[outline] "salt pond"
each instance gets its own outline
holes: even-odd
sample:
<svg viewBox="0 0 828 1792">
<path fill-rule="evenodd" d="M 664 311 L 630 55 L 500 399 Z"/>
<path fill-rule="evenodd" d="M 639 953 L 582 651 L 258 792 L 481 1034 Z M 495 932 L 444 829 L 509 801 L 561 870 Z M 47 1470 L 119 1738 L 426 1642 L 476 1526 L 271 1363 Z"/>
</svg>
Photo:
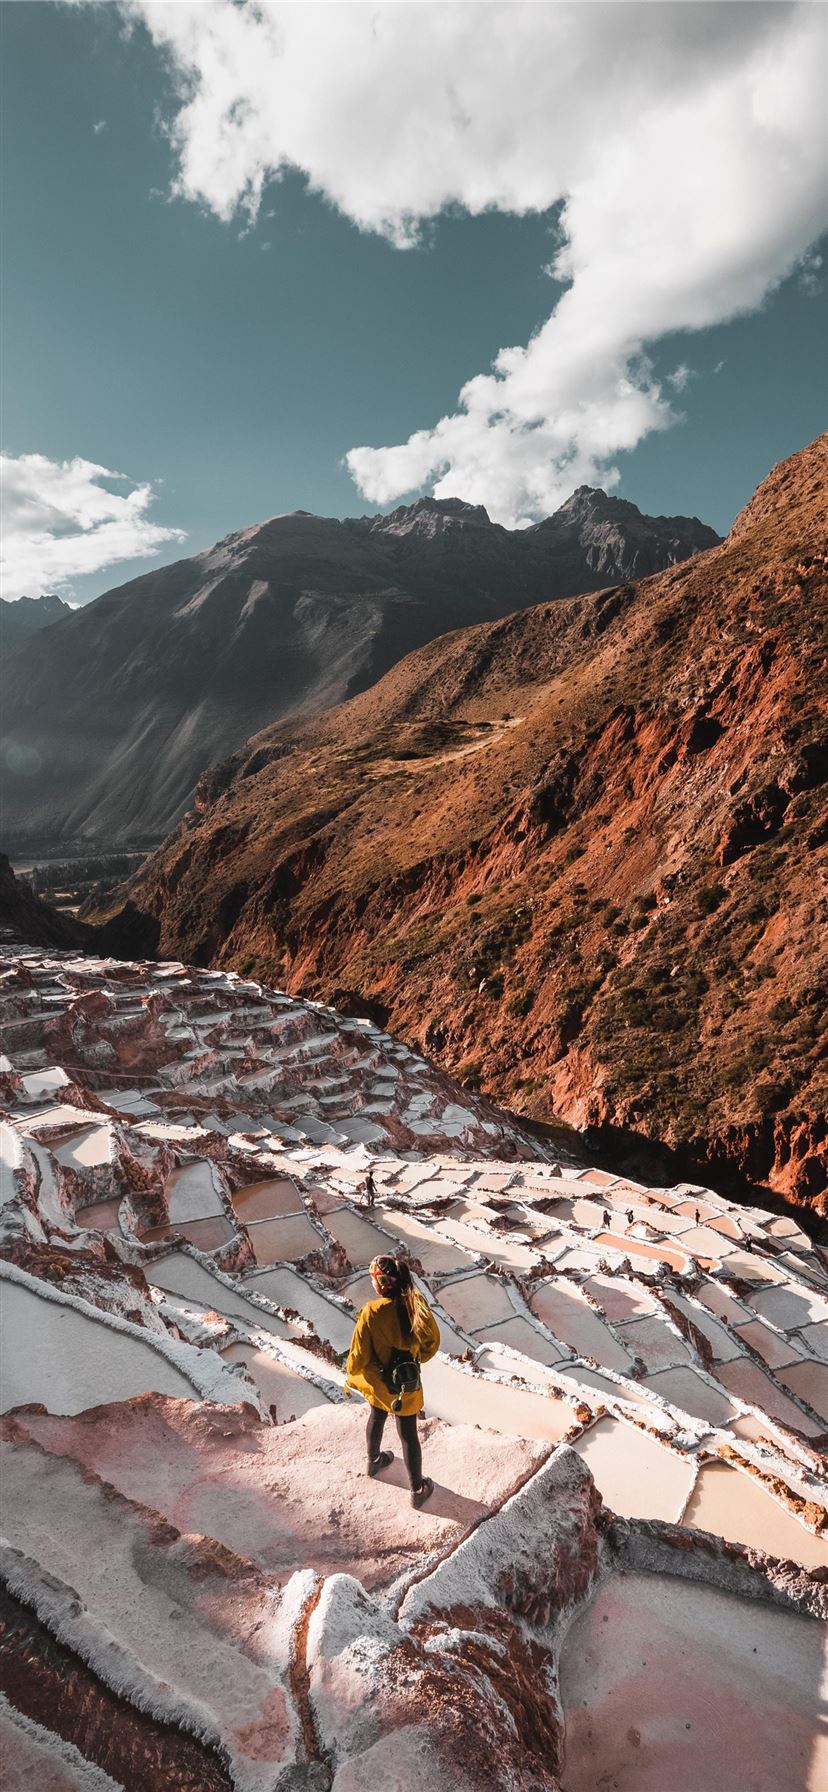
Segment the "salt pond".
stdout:
<svg viewBox="0 0 828 1792">
<path fill-rule="evenodd" d="M 150 1391 L 192 1399 L 198 1398 L 194 1385 L 149 1341 L 96 1320 L 76 1308 L 40 1296 L 24 1285 L 4 1280 L 0 1305 L 2 1328 L 0 1410 L 5 1411 L 22 1404 L 41 1402 L 53 1413 L 72 1414 L 100 1404 L 123 1400 Z"/>
<path fill-rule="evenodd" d="M 297 1418 L 314 1406 L 330 1404 L 324 1392 L 311 1381 L 303 1377 L 288 1364 L 260 1349 L 242 1344 L 232 1344 L 221 1352 L 225 1362 L 244 1365 L 258 1389 L 266 1406 L 274 1408 L 278 1423 Z"/>
<path fill-rule="evenodd" d="M 826 1688 L 822 1630 L 816 1622 L 679 1579 L 630 1575 L 607 1580 L 570 1628 L 562 1653 L 561 1690 L 567 1720 L 563 1792 L 726 1792 L 823 1792 L 828 1782 L 828 1739 L 821 1729 L 820 1704 Z"/>
<path fill-rule="evenodd" d="M 222 1282 L 193 1257 L 183 1252 L 174 1252 L 146 1267 L 146 1278 L 152 1285 L 196 1304 L 205 1310 L 240 1319 L 251 1328 L 258 1327 L 278 1337 L 292 1336 L 289 1326 L 279 1318 L 256 1306 L 238 1291 Z"/>
<path fill-rule="evenodd" d="M 555 1337 L 559 1337 L 580 1355 L 590 1356 L 608 1368 L 624 1373 L 632 1367 L 632 1356 L 613 1336 L 604 1322 L 575 1289 L 558 1279 L 538 1284 L 531 1297 L 531 1308 Z"/>
<path fill-rule="evenodd" d="M 588 1465 L 607 1505 L 620 1516 L 677 1521 L 692 1486 L 695 1465 L 692 1459 L 683 1457 L 660 1444 L 648 1433 L 619 1419 L 603 1416 L 571 1445 Z"/>
<path fill-rule="evenodd" d="M 828 1567 L 828 1539 L 815 1536 L 765 1490 L 755 1477 L 722 1463 L 707 1463 L 701 1470 L 684 1519 L 686 1525 L 713 1532 L 730 1540 L 761 1549 L 766 1553 L 814 1567 Z"/>
</svg>

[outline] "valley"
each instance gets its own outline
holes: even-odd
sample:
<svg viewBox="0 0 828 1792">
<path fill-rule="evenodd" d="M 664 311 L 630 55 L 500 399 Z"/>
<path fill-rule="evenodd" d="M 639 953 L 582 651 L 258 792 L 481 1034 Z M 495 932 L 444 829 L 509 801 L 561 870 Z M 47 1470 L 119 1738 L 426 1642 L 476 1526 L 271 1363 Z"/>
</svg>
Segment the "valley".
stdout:
<svg viewBox="0 0 828 1792">
<path fill-rule="evenodd" d="M 430 642 L 361 696 L 316 718 L 275 724 L 200 779 L 193 810 L 126 888 L 129 901 L 157 930 L 159 951 L 267 978 L 294 993 L 365 1005 L 462 1082 L 533 1120 L 561 1119 L 607 1145 L 658 1144 L 726 1189 L 763 1189 L 824 1215 L 828 1159 L 825 1016 L 828 1011 L 825 796 L 828 744 L 824 670 L 828 653 L 824 512 L 826 437 L 770 473 L 724 543 L 648 580 L 531 608 Z M 97 923 L 117 916 L 124 892 L 87 916 Z"/>
</svg>

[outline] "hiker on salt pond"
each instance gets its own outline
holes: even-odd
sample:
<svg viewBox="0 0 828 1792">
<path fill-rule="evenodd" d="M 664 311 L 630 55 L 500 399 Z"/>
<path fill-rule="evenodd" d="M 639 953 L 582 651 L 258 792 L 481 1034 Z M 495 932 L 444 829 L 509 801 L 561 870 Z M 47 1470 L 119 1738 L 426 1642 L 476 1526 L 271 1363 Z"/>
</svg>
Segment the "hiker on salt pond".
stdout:
<svg viewBox="0 0 828 1792">
<path fill-rule="evenodd" d="M 422 1474 L 422 1458 L 416 1419 L 424 1404 L 419 1366 L 436 1355 L 440 1342 L 439 1329 L 429 1306 L 413 1282 L 408 1265 L 387 1254 L 373 1259 L 369 1271 L 377 1298 L 364 1304 L 358 1315 L 347 1362 L 346 1385 L 360 1392 L 370 1404 L 366 1435 L 368 1459 L 367 1474 L 373 1477 L 393 1460 L 393 1451 L 380 1449 L 387 1413 L 394 1413 L 411 1488 L 411 1504 L 420 1508 L 433 1492 L 433 1481 Z"/>
</svg>

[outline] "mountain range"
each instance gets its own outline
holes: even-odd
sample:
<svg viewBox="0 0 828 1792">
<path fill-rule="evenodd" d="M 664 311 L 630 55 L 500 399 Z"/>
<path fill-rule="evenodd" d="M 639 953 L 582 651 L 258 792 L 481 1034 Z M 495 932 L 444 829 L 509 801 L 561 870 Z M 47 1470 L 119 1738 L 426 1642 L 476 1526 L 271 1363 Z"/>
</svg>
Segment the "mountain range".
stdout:
<svg viewBox="0 0 828 1792">
<path fill-rule="evenodd" d="M 71 615 L 71 606 L 55 594 L 45 594 L 38 598 L 22 597 L 15 600 L 0 603 L 0 652 L 5 655 L 49 625 Z"/>
<path fill-rule="evenodd" d="M 407 653 L 448 630 L 501 617 L 520 606 L 583 592 L 669 566 L 718 541 L 715 532 L 693 518 L 647 518 L 632 504 L 582 486 L 554 516 L 520 532 L 493 525 L 484 509 L 454 500 L 424 499 L 386 515 L 341 521 L 297 511 L 233 533 L 209 550 L 136 578 L 5 650 L 0 675 L 2 812 L 4 842 L 86 840 L 107 845 L 162 837 L 189 805 L 199 775 L 265 725 L 286 715 L 327 709 L 371 685 Z"/>
<path fill-rule="evenodd" d="M 193 810 L 127 889 L 131 902 L 155 927 L 160 952 L 199 965 L 230 966 L 290 990 L 369 1012 L 465 1082 L 531 1118 L 557 1117 L 616 1136 L 657 1139 L 725 1180 L 732 1174 L 823 1210 L 828 1200 L 828 810 L 828 571 L 824 526 L 828 436 L 771 472 L 722 544 L 660 574 L 529 608 L 432 641 L 397 664 L 374 687 L 326 714 L 278 721 L 201 779 Z M 440 513 L 424 506 L 383 521 L 383 545 L 394 526 L 419 541 Z M 489 532 L 478 513 L 454 512 L 465 533 Z M 439 537 L 447 557 L 455 538 L 449 527 Z M 535 552 L 544 526 L 523 538 Z"/>
</svg>

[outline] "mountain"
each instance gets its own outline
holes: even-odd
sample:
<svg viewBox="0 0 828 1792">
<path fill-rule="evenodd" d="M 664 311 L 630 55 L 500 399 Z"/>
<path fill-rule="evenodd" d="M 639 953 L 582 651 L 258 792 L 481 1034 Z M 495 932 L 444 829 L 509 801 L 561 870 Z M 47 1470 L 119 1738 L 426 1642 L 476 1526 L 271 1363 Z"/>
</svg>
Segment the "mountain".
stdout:
<svg viewBox="0 0 828 1792">
<path fill-rule="evenodd" d="M 72 916 L 61 913 L 38 897 L 27 882 L 17 880 L 7 857 L 0 852 L 0 946 L 7 949 L 13 945 L 47 945 L 65 948 L 83 945 L 91 936 L 91 930 Z"/>
<path fill-rule="evenodd" d="M 133 903 L 160 926 L 160 951 L 200 964 L 253 970 L 292 992 L 371 1001 L 396 1034 L 426 1050 L 461 1081 L 536 1119 L 555 1115 L 619 1138 L 658 1140 L 721 1179 L 741 1178 L 828 1211 L 828 803 L 828 613 L 824 524 L 828 436 L 773 470 L 722 545 L 666 573 L 522 612 L 435 640 L 397 665 L 374 687 L 328 715 L 278 723 L 201 781 L 195 809 L 129 887 Z"/>
<path fill-rule="evenodd" d="M 453 500 L 424 499 L 385 516 L 342 521 L 296 512 L 232 534 L 207 551 L 136 579 L 63 618 L 60 627 L 5 654 L 0 686 L 4 744 L 1 794 L 6 840 L 84 838 L 111 843 L 162 836 L 189 803 L 199 774 L 273 719 L 300 711 L 322 711 L 370 685 L 408 652 L 448 629 L 502 616 L 518 606 L 572 594 L 670 564 L 719 541 L 714 532 L 692 518 L 646 518 L 632 505 L 582 487 L 554 517 L 522 532 L 492 524 L 484 509 Z"/>
<path fill-rule="evenodd" d="M 35 599 L 25 596 L 13 601 L 0 603 L 0 652 L 5 655 L 52 623 L 72 614 L 71 607 L 55 594 L 47 594 Z"/>
</svg>

